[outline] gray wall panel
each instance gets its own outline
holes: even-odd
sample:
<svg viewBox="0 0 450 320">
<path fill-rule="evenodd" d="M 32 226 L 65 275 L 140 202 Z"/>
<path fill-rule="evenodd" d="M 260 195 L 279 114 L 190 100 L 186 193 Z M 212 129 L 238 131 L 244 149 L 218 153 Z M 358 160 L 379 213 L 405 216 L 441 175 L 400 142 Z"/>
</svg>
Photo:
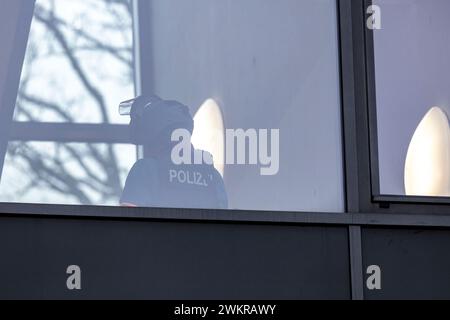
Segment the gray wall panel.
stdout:
<svg viewBox="0 0 450 320">
<path fill-rule="evenodd" d="M 365 299 L 450 299 L 450 257 L 448 248 L 450 247 L 450 230 L 400 229 L 369 229 L 362 230 L 363 256 L 364 269 L 371 265 L 380 265 L 382 273 L 382 289 L 378 291 L 365 290 Z"/>
<path fill-rule="evenodd" d="M 350 295 L 348 233 L 346 227 L 318 227 L 218 224 L 109 221 L 14 218 L 0 218 L 0 298 L 132 298 L 205 299 L 282 299 L 315 298 L 348 299 Z M 66 289 L 66 267 L 77 263 L 82 269 L 82 291 L 72 293 Z"/>
</svg>

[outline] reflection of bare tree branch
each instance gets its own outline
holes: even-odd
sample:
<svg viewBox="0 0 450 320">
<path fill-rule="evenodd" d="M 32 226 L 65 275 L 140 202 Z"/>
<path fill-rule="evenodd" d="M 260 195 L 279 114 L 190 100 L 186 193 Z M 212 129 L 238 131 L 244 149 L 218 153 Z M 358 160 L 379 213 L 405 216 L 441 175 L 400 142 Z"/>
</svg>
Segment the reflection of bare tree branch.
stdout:
<svg viewBox="0 0 450 320">
<path fill-rule="evenodd" d="M 106 3 L 111 4 L 119 4 L 125 7 L 131 17 L 132 15 L 132 5 L 131 1 L 127 0 L 104 0 Z"/>
<path fill-rule="evenodd" d="M 35 18 L 46 25 L 49 31 L 51 31 L 62 48 L 66 56 L 75 72 L 86 89 L 96 101 L 101 111 L 103 122 L 107 123 L 109 122 L 109 118 L 105 103 L 104 98 L 100 92 L 91 82 L 88 78 L 86 73 L 81 66 L 80 62 L 78 61 L 69 45 L 66 40 L 62 32 L 58 29 L 56 21 L 52 17 L 52 15 L 46 19 L 38 13 L 35 14 Z"/>
<path fill-rule="evenodd" d="M 33 115 L 25 108 L 22 105 L 20 100 L 19 100 L 16 105 L 16 108 L 20 109 L 21 111 L 22 116 L 25 116 L 27 119 L 27 121 L 35 121 L 35 119 Z"/>
<path fill-rule="evenodd" d="M 22 100 L 26 102 L 30 103 L 42 109 L 47 109 L 53 111 L 65 121 L 68 122 L 73 122 L 73 120 L 71 116 L 60 107 L 60 106 L 50 102 L 44 100 L 38 97 L 34 97 L 30 95 L 28 95 L 24 92 L 20 90 L 18 97 Z M 23 107 L 21 110 L 24 111 Z"/>
<path fill-rule="evenodd" d="M 70 155 L 72 159 L 73 159 L 82 167 L 89 178 L 91 180 L 94 182 L 98 183 L 97 189 L 101 188 L 105 185 L 105 181 L 103 181 L 98 177 L 98 173 L 94 173 L 94 171 L 85 163 L 85 159 L 83 159 L 83 156 L 79 154 L 79 151 L 69 145 L 65 145 L 64 147 Z"/>
<path fill-rule="evenodd" d="M 105 123 L 109 123 L 109 118 L 107 109 L 104 98 L 98 89 L 91 83 L 81 65 L 73 53 L 62 32 L 58 28 L 55 20 L 51 14 L 48 19 L 43 18 L 38 12 L 35 16 L 37 20 L 42 21 L 53 34 L 65 53 L 67 58 L 72 66 L 72 67 L 82 83 L 91 96 L 96 100 L 102 115 L 102 118 Z M 107 170 L 110 181 L 117 191 L 119 193 L 121 189 L 119 173 L 119 169 L 116 156 L 111 146 L 108 146 L 108 151 L 109 159 L 108 163 L 109 165 L 104 168 Z"/>
<path fill-rule="evenodd" d="M 69 144 L 57 144 L 56 154 L 51 155 L 46 151 L 36 147 L 32 144 L 20 144 L 20 146 L 11 146 L 9 153 L 15 163 L 26 163 L 26 166 L 15 165 L 16 169 L 31 177 L 22 190 L 24 194 L 34 188 L 48 188 L 61 194 L 74 197 L 82 204 L 94 204 L 95 200 L 92 195 L 98 196 L 105 201 L 113 199 L 117 201 L 121 193 L 120 168 L 117 157 L 112 145 L 104 147 L 97 145 L 83 145 L 79 148 Z M 131 42 L 128 47 L 106 42 L 89 33 L 88 29 L 83 30 L 76 28 L 63 18 L 56 15 L 55 7 L 57 2 L 49 0 L 49 6 L 45 8 L 37 4 L 34 17 L 36 22 L 40 22 L 53 37 L 37 40 L 30 39 L 30 43 L 27 54 L 27 63 L 31 68 L 34 62 L 41 57 L 37 52 L 42 46 L 51 48 L 45 55 L 49 57 L 62 55 L 66 58 L 84 90 L 83 94 L 88 94 L 93 100 L 97 109 L 100 113 L 103 123 L 110 123 L 108 111 L 104 95 L 94 84 L 77 53 L 87 50 L 109 55 L 119 62 L 123 63 L 131 75 L 133 71 L 133 62 Z M 16 111 L 28 121 L 39 121 L 39 112 L 49 112 L 62 121 L 69 123 L 75 122 L 74 115 L 68 108 L 72 105 L 76 108 L 78 101 L 71 102 L 66 98 L 61 101 L 50 101 L 46 98 L 36 93 L 30 93 L 28 89 L 32 89 L 31 81 L 34 76 L 30 70 L 23 73 Z M 130 34 L 131 26 L 124 28 L 121 16 L 124 8 L 131 22 L 132 9 L 131 0 L 96 0 L 91 2 L 94 8 L 101 2 L 107 4 L 107 13 L 114 17 L 113 21 L 117 21 L 117 25 L 111 25 L 99 22 L 105 30 L 109 29 L 126 34 Z M 67 30 L 84 41 L 81 45 L 75 47 L 73 39 L 67 36 Z M 77 173 L 72 172 L 74 164 L 79 168 Z M 120 14 L 119 6 L 123 8 Z M 71 164 L 70 169 L 67 162 Z M 70 72 L 66 70 L 61 72 Z"/>
<path fill-rule="evenodd" d="M 32 170 L 37 176 L 37 181 L 41 181 L 41 183 L 50 187 L 61 193 L 72 195 L 78 198 L 81 202 L 86 204 L 90 203 L 89 197 L 79 188 L 80 180 L 73 177 L 64 170 L 60 170 L 62 166 L 56 160 L 50 165 L 46 165 L 42 158 L 42 154 L 37 154 L 30 148 L 25 148 L 19 155 L 26 160 L 30 166 Z M 58 170 L 55 170 L 55 166 Z"/>
<path fill-rule="evenodd" d="M 130 68 L 132 68 L 132 59 L 130 59 L 132 52 L 132 48 L 118 48 L 102 41 L 91 35 L 79 28 L 76 28 L 65 21 L 54 16 L 49 13 L 39 5 L 36 5 L 35 16 L 39 21 L 44 22 L 42 19 L 46 16 L 51 16 L 51 20 L 47 20 L 59 28 L 68 28 L 77 35 L 90 42 L 92 47 L 78 47 L 78 50 L 93 50 L 100 51 L 108 53 L 120 61 L 124 63 Z M 122 55 L 121 52 L 125 52 L 125 56 Z"/>
</svg>

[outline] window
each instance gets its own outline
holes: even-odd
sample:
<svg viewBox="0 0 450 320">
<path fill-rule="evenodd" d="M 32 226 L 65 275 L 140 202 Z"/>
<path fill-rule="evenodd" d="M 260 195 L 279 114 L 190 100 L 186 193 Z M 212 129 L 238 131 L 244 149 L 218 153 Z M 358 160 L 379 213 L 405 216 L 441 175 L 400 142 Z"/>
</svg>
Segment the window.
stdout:
<svg viewBox="0 0 450 320">
<path fill-rule="evenodd" d="M 37 0 L 14 114 L 14 121 L 0 186 L 0 200 L 6 202 L 100 205 L 117 205 L 121 194 L 126 174 L 136 160 L 136 153 L 131 146 L 117 145 L 127 138 L 122 126 L 127 121 L 117 114 L 117 102 L 134 96 L 132 6 L 129 0 L 112 1 L 104 0 Z M 112 136 L 113 132 L 121 132 L 122 136 Z"/>
<path fill-rule="evenodd" d="M 377 130 L 372 137 L 378 151 L 373 160 L 375 194 L 383 196 L 418 197 L 450 197 L 450 131 L 449 127 L 450 101 L 448 72 L 450 68 L 448 56 L 450 55 L 450 40 L 447 35 L 450 27 L 446 14 L 450 8 L 450 2 L 443 0 L 422 1 L 418 0 L 378 0 L 373 2 L 381 8 L 382 18 L 382 29 L 373 31 L 374 61 L 376 100 L 371 106 L 376 112 L 370 123 L 377 126 Z"/>
<path fill-rule="evenodd" d="M 6 170 L 2 178 L 2 200 L 12 202 L 41 203 L 113 205 L 117 205 L 127 173 L 127 163 L 123 156 L 135 153 L 134 147 L 127 145 L 111 144 L 62 143 L 58 142 L 10 142 L 5 165 Z M 129 162 L 131 165 L 133 160 L 131 156 Z M 113 161 L 112 157 L 117 157 Z"/>
<path fill-rule="evenodd" d="M 0 187 L 0 201 L 24 203 L 115 205 L 147 207 L 216 208 L 274 211 L 344 212 L 344 180 L 343 176 L 338 13 L 336 0 L 289 0 L 271 1 L 251 0 L 240 2 L 229 0 L 154 0 L 141 2 L 128 0 L 37 0 Z M 118 108 L 120 103 L 135 96 L 140 87 L 147 99 L 142 105 L 142 113 L 149 116 L 138 129 L 129 126 L 130 117 L 119 115 Z M 186 113 L 181 114 L 180 110 L 188 110 L 194 123 L 193 133 L 174 126 L 187 125 Z M 139 81 L 135 82 L 135 65 L 139 65 Z M 196 149 L 184 148 L 189 138 Z M 142 100 L 136 100 L 131 109 L 136 111 Z M 133 33 L 133 25 L 139 25 L 138 32 Z M 161 119 L 158 111 L 169 117 Z"/>
</svg>

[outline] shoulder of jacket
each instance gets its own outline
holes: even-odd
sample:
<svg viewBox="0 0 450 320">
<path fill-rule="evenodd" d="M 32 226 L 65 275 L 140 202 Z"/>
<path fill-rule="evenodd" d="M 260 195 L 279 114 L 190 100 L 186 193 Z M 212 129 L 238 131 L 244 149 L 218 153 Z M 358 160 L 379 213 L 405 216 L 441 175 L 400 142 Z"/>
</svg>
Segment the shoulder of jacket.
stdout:
<svg viewBox="0 0 450 320">
<path fill-rule="evenodd" d="M 156 169 L 157 167 L 157 160 L 150 158 L 148 159 L 141 159 L 137 161 L 134 165 L 132 170 Z"/>
</svg>

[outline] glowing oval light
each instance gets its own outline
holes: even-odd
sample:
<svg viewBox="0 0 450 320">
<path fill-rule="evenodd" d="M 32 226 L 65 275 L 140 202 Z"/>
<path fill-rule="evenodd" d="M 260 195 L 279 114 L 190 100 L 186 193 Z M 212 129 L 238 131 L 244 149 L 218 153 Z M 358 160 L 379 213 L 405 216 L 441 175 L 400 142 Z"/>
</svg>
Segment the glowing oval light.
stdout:
<svg viewBox="0 0 450 320">
<path fill-rule="evenodd" d="M 404 178 L 406 195 L 413 196 L 450 196 L 450 130 L 447 115 L 438 107 L 433 107 L 425 116 L 417 128 L 411 141 L 406 158 Z"/>
<path fill-rule="evenodd" d="M 225 138 L 223 116 L 220 108 L 216 102 L 212 99 L 207 99 L 202 105 L 197 112 L 194 118 L 194 130 L 192 138 L 192 142 L 195 148 L 197 149 L 206 151 L 213 155 L 214 162 L 214 166 L 223 177 L 224 173 L 224 162 L 225 158 L 224 151 Z"/>
</svg>

